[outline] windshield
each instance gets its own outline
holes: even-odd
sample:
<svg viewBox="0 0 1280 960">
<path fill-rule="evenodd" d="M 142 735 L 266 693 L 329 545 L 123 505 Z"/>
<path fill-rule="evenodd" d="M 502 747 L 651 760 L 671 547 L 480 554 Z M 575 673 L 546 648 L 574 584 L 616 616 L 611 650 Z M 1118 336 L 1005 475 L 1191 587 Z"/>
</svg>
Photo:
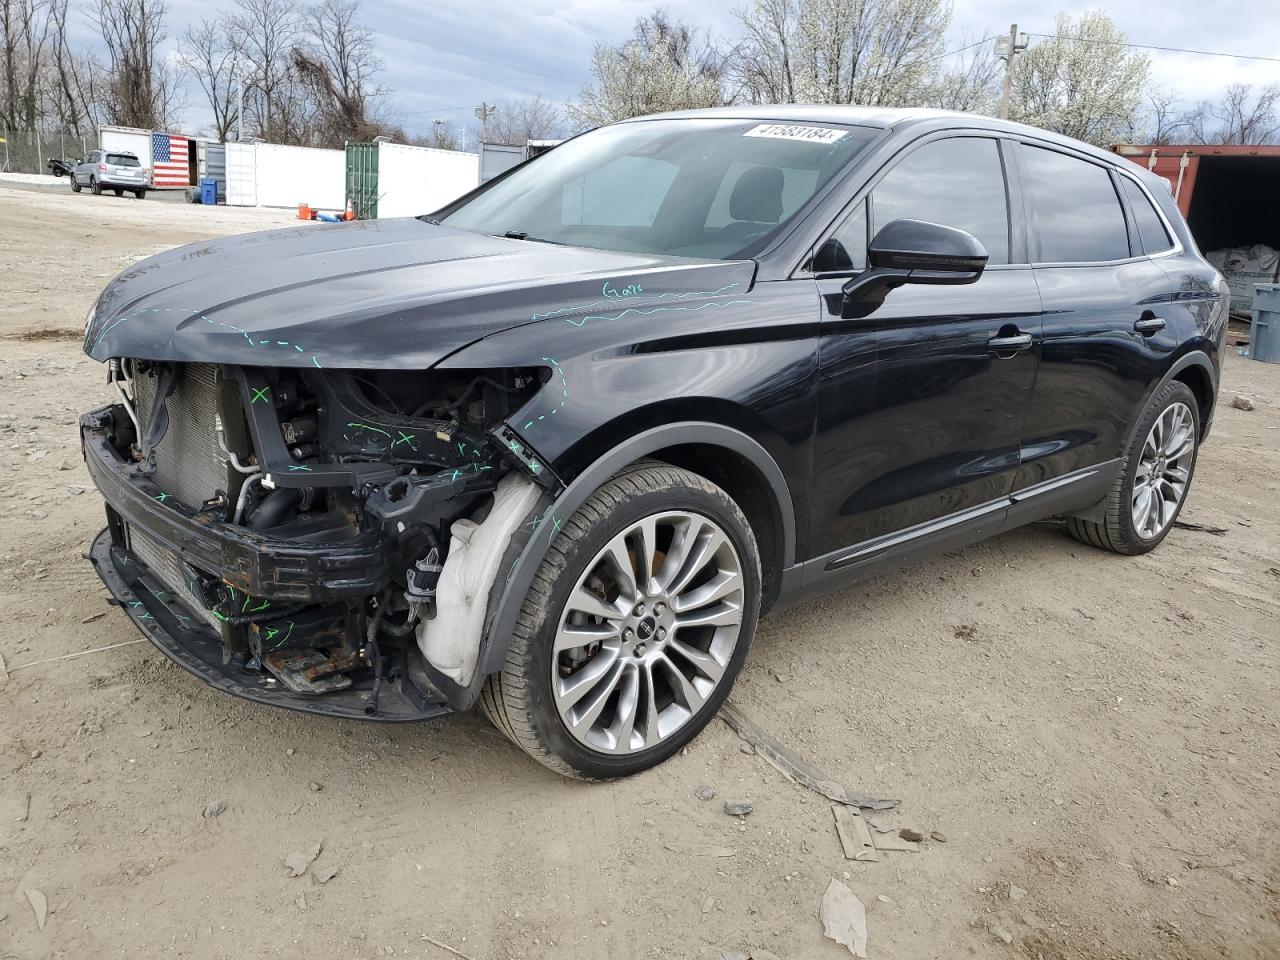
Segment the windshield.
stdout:
<svg viewBox="0 0 1280 960">
<path fill-rule="evenodd" d="M 107 154 L 106 161 L 109 164 L 122 167 L 139 167 L 140 163 L 136 156 L 129 154 Z"/>
<path fill-rule="evenodd" d="M 595 248 L 717 259 L 739 258 L 760 247 L 882 131 L 848 125 L 730 119 L 643 120 L 604 127 L 568 141 L 506 177 L 441 220 L 445 225 L 472 231 Z"/>
</svg>

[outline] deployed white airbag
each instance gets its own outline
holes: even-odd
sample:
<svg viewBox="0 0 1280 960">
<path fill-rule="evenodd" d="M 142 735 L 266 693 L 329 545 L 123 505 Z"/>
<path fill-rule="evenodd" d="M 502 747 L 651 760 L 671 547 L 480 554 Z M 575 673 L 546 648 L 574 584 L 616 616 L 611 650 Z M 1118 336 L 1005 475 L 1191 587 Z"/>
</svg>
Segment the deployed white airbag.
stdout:
<svg viewBox="0 0 1280 960">
<path fill-rule="evenodd" d="M 513 472 L 502 479 L 495 490 L 492 508 L 481 523 L 462 518 L 452 524 L 450 548 L 437 585 L 435 616 L 418 624 L 417 638 L 420 649 L 432 666 L 461 685 L 469 684 L 476 667 L 491 588 L 512 535 L 540 498 L 541 490 L 535 483 Z"/>
</svg>

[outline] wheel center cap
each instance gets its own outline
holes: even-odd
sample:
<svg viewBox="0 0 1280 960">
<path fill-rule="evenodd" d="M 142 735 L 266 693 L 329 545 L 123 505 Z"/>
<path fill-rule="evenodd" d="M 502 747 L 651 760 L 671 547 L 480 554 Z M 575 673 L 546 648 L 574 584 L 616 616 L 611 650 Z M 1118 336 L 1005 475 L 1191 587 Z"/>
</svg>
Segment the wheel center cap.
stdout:
<svg viewBox="0 0 1280 960">
<path fill-rule="evenodd" d="M 651 639 L 656 632 L 656 620 L 651 616 L 647 616 L 638 623 L 636 629 L 637 638 L 642 641 L 647 641 Z"/>
</svg>

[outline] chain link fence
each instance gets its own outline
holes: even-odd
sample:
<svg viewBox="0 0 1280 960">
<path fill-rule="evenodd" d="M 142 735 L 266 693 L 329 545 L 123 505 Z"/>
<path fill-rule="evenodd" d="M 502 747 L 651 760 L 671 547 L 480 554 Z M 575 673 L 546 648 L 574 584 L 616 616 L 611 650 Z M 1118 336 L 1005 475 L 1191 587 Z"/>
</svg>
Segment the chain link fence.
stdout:
<svg viewBox="0 0 1280 960">
<path fill-rule="evenodd" d="M 0 172 L 35 173 L 50 173 L 47 164 L 50 158 L 80 159 L 97 144 L 96 132 L 85 130 L 37 131 L 0 129 Z"/>
</svg>

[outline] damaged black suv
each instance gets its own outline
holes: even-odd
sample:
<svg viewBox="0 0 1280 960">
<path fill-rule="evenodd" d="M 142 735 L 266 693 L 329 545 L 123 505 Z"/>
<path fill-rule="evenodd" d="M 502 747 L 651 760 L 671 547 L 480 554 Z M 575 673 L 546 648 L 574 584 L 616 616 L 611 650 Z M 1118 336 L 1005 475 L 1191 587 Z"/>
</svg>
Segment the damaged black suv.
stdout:
<svg viewBox="0 0 1280 960">
<path fill-rule="evenodd" d="M 116 402 L 82 418 L 84 457 L 107 503 L 108 526 L 90 552 L 96 569 L 125 610 L 170 658 L 211 685 L 254 701 L 334 716 L 408 722 L 475 705 L 534 758 L 567 775 L 596 779 L 637 772 L 671 755 L 698 732 L 724 701 L 764 611 L 908 560 L 1060 513 L 1074 537 L 1128 555 L 1152 549 L 1173 526 L 1213 415 L 1227 311 L 1223 280 L 1200 256 L 1163 181 L 1122 159 L 1042 131 L 970 115 L 888 109 L 777 107 L 689 112 L 624 122 L 578 136 L 426 217 L 287 229 L 195 244 L 138 263 L 106 287 L 86 322 L 85 351 L 106 365 Z"/>
</svg>

